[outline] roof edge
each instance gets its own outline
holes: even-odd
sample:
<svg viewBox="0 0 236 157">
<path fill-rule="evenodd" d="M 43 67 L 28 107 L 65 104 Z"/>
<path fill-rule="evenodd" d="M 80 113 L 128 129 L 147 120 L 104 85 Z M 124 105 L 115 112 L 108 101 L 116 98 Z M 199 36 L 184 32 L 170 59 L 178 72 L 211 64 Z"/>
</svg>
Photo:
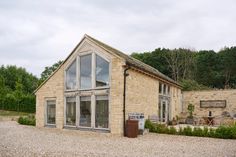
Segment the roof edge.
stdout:
<svg viewBox="0 0 236 157">
<path fill-rule="evenodd" d="M 50 76 L 46 79 L 35 89 L 33 93 L 35 94 L 50 78 L 59 70 L 62 66 L 69 58 L 79 46 L 83 41 L 85 38 L 88 38 L 88 36 L 89 35 L 85 34 L 84 35 L 80 41 L 74 48 L 71 52 L 66 58 L 58 67 Z"/>
</svg>

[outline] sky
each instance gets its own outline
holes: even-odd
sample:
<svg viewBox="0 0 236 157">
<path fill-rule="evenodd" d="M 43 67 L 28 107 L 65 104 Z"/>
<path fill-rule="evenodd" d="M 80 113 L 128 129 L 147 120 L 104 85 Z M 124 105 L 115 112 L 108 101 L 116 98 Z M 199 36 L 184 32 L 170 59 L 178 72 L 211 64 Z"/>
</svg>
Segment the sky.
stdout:
<svg viewBox="0 0 236 157">
<path fill-rule="evenodd" d="M 118 0 L 114 1 L 108 0 L 42 0 L 0 0 L 0 65 L 15 65 L 23 67 L 29 72 L 39 77 L 45 66 L 49 66 L 60 60 L 64 60 L 76 45 L 82 38 L 85 33 L 109 45 L 122 51 L 127 54 L 134 52 L 144 52 L 151 51 L 158 47 L 165 48 L 188 48 L 198 50 L 204 49 L 217 51 L 226 46 L 236 46 L 236 0 Z"/>
</svg>

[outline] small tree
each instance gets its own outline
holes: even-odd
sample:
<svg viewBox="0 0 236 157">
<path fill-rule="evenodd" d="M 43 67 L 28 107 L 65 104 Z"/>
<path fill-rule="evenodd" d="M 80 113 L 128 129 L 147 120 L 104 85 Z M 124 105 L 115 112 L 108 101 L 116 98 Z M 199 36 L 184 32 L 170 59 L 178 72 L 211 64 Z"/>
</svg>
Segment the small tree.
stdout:
<svg viewBox="0 0 236 157">
<path fill-rule="evenodd" d="M 188 106 L 187 111 L 188 109 L 189 114 L 189 118 L 193 118 L 194 106 L 194 105 L 190 103 Z"/>
</svg>

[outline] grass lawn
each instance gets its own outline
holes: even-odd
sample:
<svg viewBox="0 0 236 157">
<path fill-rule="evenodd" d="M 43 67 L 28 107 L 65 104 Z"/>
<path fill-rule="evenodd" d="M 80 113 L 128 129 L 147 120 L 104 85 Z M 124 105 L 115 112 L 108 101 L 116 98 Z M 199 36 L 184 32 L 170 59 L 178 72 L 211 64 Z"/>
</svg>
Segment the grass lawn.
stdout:
<svg viewBox="0 0 236 157">
<path fill-rule="evenodd" d="M 31 114 L 33 113 L 28 113 L 22 112 L 12 111 L 0 110 L 0 116 L 25 116 Z"/>
</svg>

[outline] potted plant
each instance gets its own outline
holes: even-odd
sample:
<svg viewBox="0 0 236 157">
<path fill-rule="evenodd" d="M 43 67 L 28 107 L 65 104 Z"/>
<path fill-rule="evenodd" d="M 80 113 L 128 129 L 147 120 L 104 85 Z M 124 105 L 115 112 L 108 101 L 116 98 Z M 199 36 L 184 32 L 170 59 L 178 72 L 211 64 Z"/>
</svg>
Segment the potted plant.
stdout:
<svg viewBox="0 0 236 157">
<path fill-rule="evenodd" d="M 175 117 L 172 119 L 172 125 L 177 125 L 177 121 Z"/>
<path fill-rule="evenodd" d="M 186 123 L 189 124 L 193 124 L 194 122 L 193 115 L 194 109 L 194 105 L 190 103 L 188 106 L 187 110 L 188 110 L 189 115 L 186 119 Z"/>
</svg>

